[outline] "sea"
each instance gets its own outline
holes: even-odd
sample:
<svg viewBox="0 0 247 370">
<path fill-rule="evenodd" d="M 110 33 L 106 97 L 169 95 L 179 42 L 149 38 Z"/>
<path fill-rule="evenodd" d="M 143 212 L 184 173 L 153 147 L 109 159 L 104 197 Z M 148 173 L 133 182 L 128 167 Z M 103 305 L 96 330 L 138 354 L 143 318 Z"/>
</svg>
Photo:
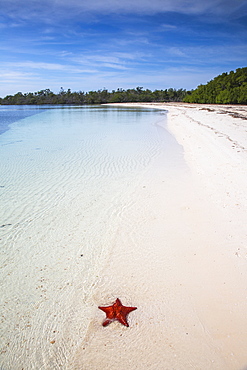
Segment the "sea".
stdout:
<svg viewBox="0 0 247 370">
<path fill-rule="evenodd" d="M 183 156 L 183 150 L 167 129 L 167 114 L 165 110 L 133 106 L 94 105 L 90 106 L 0 106 L 0 276 L 1 291 L 0 366 L 1 370 L 42 369 L 70 369 L 68 363 L 83 342 L 98 305 L 103 305 L 108 302 L 95 302 L 94 297 L 100 275 L 114 250 L 115 237 L 121 227 L 121 214 L 126 211 L 127 203 L 132 199 L 131 208 L 135 207 L 135 196 L 145 189 L 143 179 L 147 174 L 155 180 L 156 173 L 163 173 L 162 178 L 168 181 L 173 172 L 186 167 Z"/>
</svg>

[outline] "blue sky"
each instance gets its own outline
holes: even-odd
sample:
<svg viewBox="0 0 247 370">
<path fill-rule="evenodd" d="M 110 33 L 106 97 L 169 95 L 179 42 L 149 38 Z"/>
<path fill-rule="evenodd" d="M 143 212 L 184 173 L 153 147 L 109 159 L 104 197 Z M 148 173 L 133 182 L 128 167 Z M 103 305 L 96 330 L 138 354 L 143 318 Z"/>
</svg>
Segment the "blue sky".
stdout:
<svg viewBox="0 0 247 370">
<path fill-rule="evenodd" d="M 0 0 L 0 97 L 19 92 L 32 92 L 48 88 L 57 93 L 61 87 L 75 91 L 85 91 L 102 89 L 133 88 L 140 86 L 151 89 L 180 88 L 191 89 L 205 83 L 221 73 L 247 66 L 247 2 L 242 0 L 89 0 Z"/>
</svg>

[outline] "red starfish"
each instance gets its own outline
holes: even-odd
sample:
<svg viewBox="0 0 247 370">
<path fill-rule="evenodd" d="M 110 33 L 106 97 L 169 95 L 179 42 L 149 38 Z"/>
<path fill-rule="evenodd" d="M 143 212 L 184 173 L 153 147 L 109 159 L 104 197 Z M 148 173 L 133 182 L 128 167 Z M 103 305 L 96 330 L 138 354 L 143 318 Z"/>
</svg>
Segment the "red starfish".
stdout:
<svg viewBox="0 0 247 370">
<path fill-rule="evenodd" d="M 128 327 L 129 327 L 129 325 L 127 321 L 127 315 L 132 311 L 137 309 L 137 307 L 127 307 L 122 305 L 121 301 L 117 298 L 115 303 L 111 306 L 103 307 L 97 307 L 106 313 L 106 318 L 103 323 L 104 324 L 101 325 L 106 326 L 112 322 L 112 321 L 117 320 L 122 324 Z"/>
</svg>

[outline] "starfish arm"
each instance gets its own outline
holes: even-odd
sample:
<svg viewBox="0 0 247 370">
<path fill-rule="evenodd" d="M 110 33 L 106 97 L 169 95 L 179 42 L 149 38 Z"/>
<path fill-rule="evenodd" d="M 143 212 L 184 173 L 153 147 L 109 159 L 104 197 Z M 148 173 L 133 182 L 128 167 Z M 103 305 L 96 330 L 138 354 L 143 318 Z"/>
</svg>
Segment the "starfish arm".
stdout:
<svg viewBox="0 0 247 370">
<path fill-rule="evenodd" d="M 106 318 L 102 324 L 104 327 L 110 324 L 113 320 L 108 319 Z"/>
<path fill-rule="evenodd" d="M 129 324 L 128 324 L 126 316 L 121 314 L 118 314 L 116 318 L 121 324 L 127 327 L 129 327 Z"/>
<path fill-rule="evenodd" d="M 99 309 L 106 313 L 107 318 L 112 319 L 114 316 L 114 312 L 112 308 L 112 306 L 107 306 L 109 307 L 98 307 Z"/>
<path fill-rule="evenodd" d="M 117 306 L 122 306 L 122 304 L 119 298 L 117 298 L 115 304 Z"/>
<path fill-rule="evenodd" d="M 137 307 L 130 307 L 122 306 L 121 311 L 126 315 L 127 315 L 131 312 L 137 309 Z"/>
</svg>

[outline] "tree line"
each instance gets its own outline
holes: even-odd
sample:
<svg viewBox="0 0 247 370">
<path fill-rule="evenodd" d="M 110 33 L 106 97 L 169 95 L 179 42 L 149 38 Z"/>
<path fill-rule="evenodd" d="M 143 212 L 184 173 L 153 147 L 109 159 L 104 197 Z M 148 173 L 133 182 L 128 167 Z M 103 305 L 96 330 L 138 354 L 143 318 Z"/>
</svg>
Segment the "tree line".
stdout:
<svg viewBox="0 0 247 370">
<path fill-rule="evenodd" d="M 243 68 L 239 68 L 234 71 L 223 73 L 207 83 L 207 84 L 198 86 L 197 89 L 188 92 L 183 100 L 189 103 L 197 103 L 220 104 L 247 104 L 247 67 Z"/>
<path fill-rule="evenodd" d="M 105 89 L 94 91 L 85 92 L 81 91 L 77 92 L 73 92 L 69 88 L 66 92 L 62 87 L 57 95 L 49 89 L 42 90 L 32 93 L 33 92 L 25 93 L 19 92 L 14 95 L 8 95 L 4 98 L 0 98 L 0 104 L 5 105 L 37 105 L 50 104 L 54 105 L 58 104 L 75 105 L 94 104 L 132 102 L 181 102 L 187 94 L 186 90 L 182 89 L 178 89 L 178 90 L 171 88 L 163 90 L 158 90 L 152 91 L 148 89 L 144 90 L 143 87 L 136 87 L 138 88 L 125 90 L 121 88 L 115 90 L 109 91 Z"/>
<path fill-rule="evenodd" d="M 235 69 L 237 70 L 223 73 L 204 85 L 199 85 L 195 90 L 187 91 L 181 88 L 177 90 L 172 88 L 161 90 L 156 90 L 152 91 L 148 89 L 144 90 L 142 86 L 126 90 L 119 88 L 110 92 L 105 88 L 101 90 L 85 92 L 81 91 L 77 92 L 73 92 L 69 88 L 66 92 L 62 87 L 57 95 L 49 89 L 45 89 L 32 93 L 33 92 L 25 93 L 19 92 L 14 95 L 8 95 L 4 98 L 0 98 L 0 104 L 5 105 L 37 105 L 50 104 L 55 105 L 59 104 L 68 105 L 78 105 L 112 103 L 145 102 L 179 102 L 196 103 L 219 104 L 247 104 L 247 67 Z"/>
</svg>

